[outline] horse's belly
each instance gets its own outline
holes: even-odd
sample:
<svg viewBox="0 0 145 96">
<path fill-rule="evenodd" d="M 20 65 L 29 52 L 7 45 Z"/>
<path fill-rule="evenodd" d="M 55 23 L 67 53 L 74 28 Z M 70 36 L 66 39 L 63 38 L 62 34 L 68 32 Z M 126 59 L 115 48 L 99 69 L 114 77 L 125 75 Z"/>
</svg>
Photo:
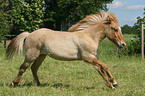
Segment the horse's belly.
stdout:
<svg viewBox="0 0 145 96">
<path fill-rule="evenodd" d="M 48 43 L 50 44 L 48 45 L 44 48 L 43 53 L 46 54 L 55 59 L 62 60 L 77 60 L 81 59 L 80 52 L 79 52 L 77 47 L 70 43 L 68 45 L 67 43 L 63 44 L 52 44 Z"/>
<path fill-rule="evenodd" d="M 46 53 L 49 55 L 49 56 L 55 59 L 62 60 L 75 60 L 80 59 L 79 51 L 78 53 L 76 50 L 76 52 L 73 50 L 67 50 L 59 48 L 59 49 L 52 50 Z"/>
<path fill-rule="evenodd" d="M 49 52 L 48 55 L 53 58 L 59 60 L 67 60 L 65 61 L 72 60 L 77 60 L 81 59 L 80 56 L 79 57 L 76 52 L 76 54 L 73 54 L 69 53 L 71 54 L 62 52 L 58 53 L 57 51 L 57 53 L 53 53 Z"/>
</svg>

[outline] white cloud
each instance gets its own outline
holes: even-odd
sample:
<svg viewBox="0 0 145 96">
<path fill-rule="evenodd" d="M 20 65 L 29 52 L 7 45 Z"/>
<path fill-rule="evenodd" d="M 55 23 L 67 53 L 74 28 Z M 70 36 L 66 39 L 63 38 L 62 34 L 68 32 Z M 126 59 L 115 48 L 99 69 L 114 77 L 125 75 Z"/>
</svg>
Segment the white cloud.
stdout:
<svg viewBox="0 0 145 96">
<path fill-rule="evenodd" d="M 133 26 L 137 21 L 137 17 L 130 18 L 124 17 L 126 18 L 122 18 L 123 25 L 122 26 L 126 24 L 130 25 L 128 26 Z"/>
<path fill-rule="evenodd" d="M 124 23 L 125 24 L 131 25 L 132 26 L 136 23 L 138 19 L 137 18 L 138 16 L 130 18 L 125 17 L 123 18 L 122 19 L 122 20 Z M 140 16 L 142 18 L 145 16 Z"/>
<path fill-rule="evenodd" d="M 134 6 L 129 6 L 125 8 L 125 10 L 134 11 L 140 11 L 144 9 L 145 7 L 145 5 L 132 5 Z"/>
<path fill-rule="evenodd" d="M 112 4 L 108 4 L 108 7 L 111 9 L 117 9 L 122 7 L 126 5 L 127 4 L 126 0 L 125 2 L 117 1 L 113 1 L 113 3 Z"/>
<path fill-rule="evenodd" d="M 123 18 L 123 21 L 130 22 L 136 22 L 137 21 L 137 17 L 132 17 L 134 18 Z"/>
</svg>

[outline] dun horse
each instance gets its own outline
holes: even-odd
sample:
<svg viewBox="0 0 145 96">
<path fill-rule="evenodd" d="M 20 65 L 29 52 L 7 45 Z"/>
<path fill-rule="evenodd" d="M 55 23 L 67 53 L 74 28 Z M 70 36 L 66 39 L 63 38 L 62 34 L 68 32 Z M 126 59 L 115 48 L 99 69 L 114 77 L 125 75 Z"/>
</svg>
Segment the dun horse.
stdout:
<svg viewBox="0 0 145 96">
<path fill-rule="evenodd" d="M 65 32 L 55 31 L 48 29 L 43 28 L 35 31 L 31 33 L 26 32 L 22 33 L 12 40 L 7 48 L 6 53 L 7 58 L 9 59 L 13 57 L 16 52 L 20 53 L 23 49 L 23 45 L 24 46 L 25 52 L 25 59 L 23 63 L 20 67 L 18 75 L 15 79 L 12 84 L 12 86 L 14 86 L 18 84 L 22 76 L 22 75 L 30 65 L 33 61 L 31 68 L 33 75 L 34 79 L 37 83 L 37 85 L 40 85 L 39 79 L 37 75 L 37 72 L 41 64 L 47 55 L 55 59 L 60 60 L 82 60 L 86 62 L 91 63 L 94 67 L 97 70 L 104 80 L 107 86 L 112 88 L 113 89 L 114 89 L 118 86 L 116 81 L 114 77 L 111 74 L 107 66 L 96 58 L 98 46 L 101 41 L 106 37 L 110 40 L 116 45 L 120 48 L 124 47 L 126 44 L 122 35 L 121 30 L 121 29 L 118 23 L 118 19 L 116 15 L 112 13 L 108 13 L 101 11 L 99 13 L 87 16 L 69 29 L 69 31 L 74 31 L 72 32 Z"/>
</svg>

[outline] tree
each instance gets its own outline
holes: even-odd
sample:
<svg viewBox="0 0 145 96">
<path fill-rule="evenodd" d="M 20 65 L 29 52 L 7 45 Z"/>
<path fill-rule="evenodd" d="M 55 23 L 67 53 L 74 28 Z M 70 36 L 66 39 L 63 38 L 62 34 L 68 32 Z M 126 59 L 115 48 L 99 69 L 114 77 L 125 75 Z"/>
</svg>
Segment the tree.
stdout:
<svg viewBox="0 0 145 96">
<path fill-rule="evenodd" d="M 139 19 L 136 21 L 138 22 L 134 24 L 137 26 L 138 26 L 138 31 L 137 38 L 141 38 L 141 31 L 142 33 L 141 29 L 142 31 L 141 24 L 145 24 L 145 16 L 141 18 L 140 16 L 136 18 Z M 138 45 L 139 45 L 138 50 L 141 50 L 141 39 L 137 40 L 139 41 L 136 41 Z M 145 50 L 145 40 L 144 41 L 144 52 Z M 143 15 L 145 15 L 145 9 L 144 7 L 144 11 Z M 145 34 L 144 37 L 145 38 Z M 144 30 L 145 32 L 145 29 Z"/>
<path fill-rule="evenodd" d="M 140 27 L 138 29 L 138 35 L 137 33 L 138 38 L 141 38 L 141 24 L 145 24 L 145 16 L 143 17 L 142 18 L 139 16 L 136 18 L 138 19 L 136 24 L 135 22 L 135 25 Z M 145 15 L 145 7 L 144 9 L 144 13 L 143 14 Z"/>
<path fill-rule="evenodd" d="M 126 24 L 127 25 L 125 25 L 120 29 L 122 29 L 122 33 L 125 34 L 131 34 L 132 32 L 132 27 Z"/>
<path fill-rule="evenodd" d="M 46 6 L 44 18 L 44 26 L 48 28 L 57 30 L 61 30 L 61 25 L 65 26 L 65 24 L 69 25 L 67 27 L 77 22 L 83 18 L 87 15 L 91 14 L 96 13 L 97 10 L 100 9 L 107 11 L 108 9 L 107 10 L 107 5 L 105 4 L 110 3 L 114 0 L 45 0 Z"/>
<path fill-rule="evenodd" d="M 43 0 L 24 0 L 26 1 L 18 0 L 14 0 L 13 6 L 11 11 L 10 14 L 11 16 L 10 20 L 13 25 L 12 32 L 11 34 L 19 34 L 21 32 L 28 31 L 26 32 L 31 32 L 37 29 L 39 29 L 43 21 L 44 13 L 43 13 L 44 11 L 43 6 L 44 8 L 44 4 Z"/>
<path fill-rule="evenodd" d="M 0 3 L 0 10 L 1 10 L 5 13 L 8 11 L 12 9 L 12 4 L 15 2 L 12 0 L 1 0 Z"/>
<path fill-rule="evenodd" d="M 101 9 L 107 11 L 107 3 L 110 3 L 114 0 L 9 0 L 7 1 L 11 1 L 12 9 L 10 12 L 11 18 L 10 16 L 9 21 L 11 21 L 12 26 L 11 30 L 11 34 L 18 34 L 24 31 L 32 32 L 33 31 L 40 28 L 42 26 L 46 28 L 57 30 L 62 30 L 60 29 L 66 30 L 68 27 L 69 26 L 77 22 L 83 18 L 87 15 L 95 13 L 98 9 Z"/>
<path fill-rule="evenodd" d="M 0 44 L 5 37 L 3 36 L 6 35 L 9 33 L 9 23 L 7 21 L 7 14 L 3 11 L 5 10 L 0 10 Z M 3 9 L 6 7 L 3 5 L 6 5 L 6 3 L 1 3 L 0 8 Z"/>
<path fill-rule="evenodd" d="M 132 27 L 126 24 L 126 26 L 125 24 L 122 28 L 121 26 L 122 32 L 124 34 L 137 34 L 138 27 L 139 26 L 135 25 Z"/>
<path fill-rule="evenodd" d="M 140 16 L 136 18 L 138 19 L 137 22 L 138 23 L 134 23 L 136 24 L 132 27 L 135 28 L 137 33 L 135 37 L 136 39 L 131 40 L 131 42 L 128 46 L 128 50 L 127 48 L 129 54 L 137 54 L 137 55 L 141 53 L 141 24 L 145 24 L 145 16 L 143 17 L 141 18 Z M 145 12 L 143 14 L 145 15 Z M 144 10 L 145 11 L 145 7 Z M 145 36 L 144 37 L 145 39 Z M 144 41 L 145 43 L 145 40 Z M 145 46 L 145 45 L 144 44 L 144 46 Z"/>
</svg>

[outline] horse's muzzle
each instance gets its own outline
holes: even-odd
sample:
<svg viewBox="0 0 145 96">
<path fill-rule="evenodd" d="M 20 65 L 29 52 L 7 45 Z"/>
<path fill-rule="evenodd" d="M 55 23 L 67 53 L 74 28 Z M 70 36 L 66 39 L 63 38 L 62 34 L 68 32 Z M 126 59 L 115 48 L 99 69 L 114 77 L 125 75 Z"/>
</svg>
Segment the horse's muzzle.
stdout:
<svg viewBox="0 0 145 96">
<path fill-rule="evenodd" d="M 117 41 L 117 44 L 119 48 L 122 48 L 127 45 L 125 44 L 127 43 L 119 41 L 118 43 Z"/>
</svg>

